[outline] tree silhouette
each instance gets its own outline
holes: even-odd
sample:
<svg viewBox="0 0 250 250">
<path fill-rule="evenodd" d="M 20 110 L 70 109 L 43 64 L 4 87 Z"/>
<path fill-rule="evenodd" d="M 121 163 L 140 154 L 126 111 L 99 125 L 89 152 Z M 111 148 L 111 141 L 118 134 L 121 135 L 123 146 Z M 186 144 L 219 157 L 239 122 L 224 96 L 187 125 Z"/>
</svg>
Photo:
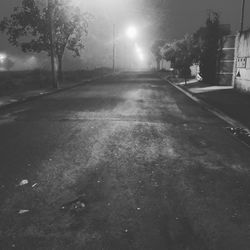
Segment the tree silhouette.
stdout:
<svg viewBox="0 0 250 250">
<path fill-rule="evenodd" d="M 216 80 L 217 66 L 217 61 L 219 56 L 219 42 L 223 35 L 223 30 L 221 30 L 219 19 L 219 14 L 215 12 L 210 11 L 208 17 L 206 21 L 206 26 L 199 29 L 194 35 L 195 40 L 197 45 L 200 49 L 200 69 L 202 78 L 205 83 L 215 84 L 217 79 Z"/>
<path fill-rule="evenodd" d="M 186 35 L 183 39 L 179 40 L 176 41 L 171 44 L 169 44 L 163 48 L 163 52 L 165 60 L 171 61 L 172 67 L 178 70 L 180 76 L 185 78 L 185 80 L 190 76 L 191 70 L 190 72 L 190 67 L 191 65 L 199 60 L 199 57 L 200 51 L 198 47 L 195 43 L 192 35 Z"/>
<path fill-rule="evenodd" d="M 15 7 L 10 17 L 5 17 L 0 24 L 0 30 L 6 33 L 9 41 L 12 45 L 21 47 L 24 52 L 46 52 L 50 57 L 50 44 L 52 43 L 51 38 L 49 33 L 50 25 L 49 10 L 47 6 L 42 7 L 34 0 L 23 0 L 21 7 Z M 80 52 L 84 48 L 85 40 L 85 36 L 87 35 L 88 23 L 88 19 L 89 15 L 87 13 L 83 13 L 78 7 L 73 6 L 70 0 L 56 0 L 53 2 L 52 23 L 53 27 L 54 39 L 53 43 L 54 45 L 55 56 L 58 64 L 58 77 L 59 81 L 62 80 L 62 68 L 63 56 L 66 49 L 72 51 L 74 56 L 80 56 Z"/>
</svg>

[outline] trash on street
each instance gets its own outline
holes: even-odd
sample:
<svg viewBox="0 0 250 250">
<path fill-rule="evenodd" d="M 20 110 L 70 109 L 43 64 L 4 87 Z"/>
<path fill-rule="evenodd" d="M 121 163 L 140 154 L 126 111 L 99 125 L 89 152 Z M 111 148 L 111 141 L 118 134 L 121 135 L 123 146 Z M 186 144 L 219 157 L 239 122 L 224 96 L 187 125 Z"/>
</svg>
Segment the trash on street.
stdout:
<svg viewBox="0 0 250 250">
<path fill-rule="evenodd" d="M 61 207 L 62 210 L 66 210 L 77 213 L 83 212 L 86 208 L 86 204 L 85 200 L 81 197 L 78 198 L 70 202 L 63 204 Z"/>
<path fill-rule="evenodd" d="M 19 210 L 18 214 L 24 214 L 30 212 L 30 210 L 21 209 L 23 210 Z"/>
<path fill-rule="evenodd" d="M 23 186 L 28 184 L 30 182 L 26 179 L 24 179 L 17 185 L 19 186 Z"/>
</svg>

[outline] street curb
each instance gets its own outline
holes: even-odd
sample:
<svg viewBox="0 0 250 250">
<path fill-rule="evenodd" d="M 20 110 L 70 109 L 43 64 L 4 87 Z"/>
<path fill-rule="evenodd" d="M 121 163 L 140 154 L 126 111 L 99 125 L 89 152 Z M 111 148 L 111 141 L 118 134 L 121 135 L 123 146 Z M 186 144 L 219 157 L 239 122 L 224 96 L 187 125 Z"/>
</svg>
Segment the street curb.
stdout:
<svg viewBox="0 0 250 250">
<path fill-rule="evenodd" d="M 192 94 L 191 92 L 180 87 L 176 84 L 170 81 L 169 79 L 160 77 L 162 79 L 172 85 L 172 86 L 180 91 L 189 98 L 196 103 L 197 103 L 206 110 L 208 111 L 220 119 L 224 121 L 233 127 L 239 127 L 247 130 L 248 132 L 250 129 L 244 125 L 240 122 L 232 118 L 215 108 L 211 105 L 197 97 Z M 250 145 L 245 142 L 237 137 L 233 136 L 234 139 L 250 149 Z M 231 132 L 230 135 L 232 135 Z"/>
<path fill-rule="evenodd" d="M 248 128 L 240 122 L 230 117 L 221 111 L 215 108 L 211 105 L 206 102 L 195 96 L 189 91 L 182 88 L 177 85 L 169 80 L 170 79 L 163 79 L 168 82 L 174 87 L 183 93 L 195 102 L 200 104 L 202 106 L 207 110 L 216 116 L 228 123 L 232 126 L 236 127 L 240 127 L 249 130 L 249 128 Z"/>
<path fill-rule="evenodd" d="M 14 107 L 20 104 L 24 103 L 41 98 L 47 96 L 51 95 L 65 91 L 84 85 L 86 83 L 92 82 L 98 80 L 111 76 L 118 74 L 116 73 L 110 73 L 112 74 L 107 74 L 102 76 L 90 78 L 90 79 L 83 80 L 70 86 L 69 86 L 62 88 L 50 90 L 34 95 L 18 99 L 15 101 L 0 106 L 0 111 L 13 107 Z"/>
</svg>

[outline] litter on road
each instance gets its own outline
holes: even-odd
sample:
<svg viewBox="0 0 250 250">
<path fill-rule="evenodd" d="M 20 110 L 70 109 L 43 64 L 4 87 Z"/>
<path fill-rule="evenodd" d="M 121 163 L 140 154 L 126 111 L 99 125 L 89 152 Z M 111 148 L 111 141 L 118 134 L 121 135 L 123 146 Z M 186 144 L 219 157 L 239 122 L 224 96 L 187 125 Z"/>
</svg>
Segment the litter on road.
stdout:
<svg viewBox="0 0 250 250">
<path fill-rule="evenodd" d="M 39 183 L 34 183 L 32 186 L 32 188 L 36 187 L 38 184 Z"/>
<path fill-rule="evenodd" d="M 21 186 L 26 185 L 30 182 L 26 179 L 22 180 L 17 186 Z"/>
<path fill-rule="evenodd" d="M 18 214 L 24 214 L 30 212 L 30 210 L 21 209 L 23 210 L 19 210 Z"/>
<path fill-rule="evenodd" d="M 77 212 L 75 213 L 83 212 L 86 208 L 86 204 L 85 200 L 81 197 L 78 198 L 70 202 L 63 204 L 61 207 L 62 210 L 68 210 L 72 212 Z"/>
<path fill-rule="evenodd" d="M 227 127 L 226 129 L 239 139 L 244 142 L 250 146 L 250 131 L 244 128 L 236 127 L 237 128 L 231 127 Z"/>
</svg>

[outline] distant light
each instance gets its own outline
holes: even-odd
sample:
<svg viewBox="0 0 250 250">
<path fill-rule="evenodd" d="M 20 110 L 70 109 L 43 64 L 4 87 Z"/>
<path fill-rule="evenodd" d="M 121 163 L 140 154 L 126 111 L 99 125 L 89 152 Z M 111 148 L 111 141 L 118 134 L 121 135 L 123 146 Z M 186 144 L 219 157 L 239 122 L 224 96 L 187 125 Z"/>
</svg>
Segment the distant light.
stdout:
<svg viewBox="0 0 250 250">
<path fill-rule="evenodd" d="M 4 61 L 7 57 L 7 55 L 3 53 L 0 53 L 0 63 L 3 63 Z"/>
<path fill-rule="evenodd" d="M 137 30 L 134 26 L 130 26 L 127 30 L 126 34 L 128 37 L 129 38 L 132 40 L 136 38 L 137 34 Z"/>
<path fill-rule="evenodd" d="M 145 59 L 144 55 L 143 54 L 139 54 L 138 56 L 140 60 L 140 61 L 144 61 Z"/>
<path fill-rule="evenodd" d="M 136 52 L 138 57 L 140 61 L 145 61 L 145 57 L 142 49 L 136 44 L 135 47 Z"/>
<path fill-rule="evenodd" d="M 141 54 L 142 53 L 142 49 L 137 45 L 139 44 L 135 44 L 135 47 L 137 54 Z"/>
</svg>

